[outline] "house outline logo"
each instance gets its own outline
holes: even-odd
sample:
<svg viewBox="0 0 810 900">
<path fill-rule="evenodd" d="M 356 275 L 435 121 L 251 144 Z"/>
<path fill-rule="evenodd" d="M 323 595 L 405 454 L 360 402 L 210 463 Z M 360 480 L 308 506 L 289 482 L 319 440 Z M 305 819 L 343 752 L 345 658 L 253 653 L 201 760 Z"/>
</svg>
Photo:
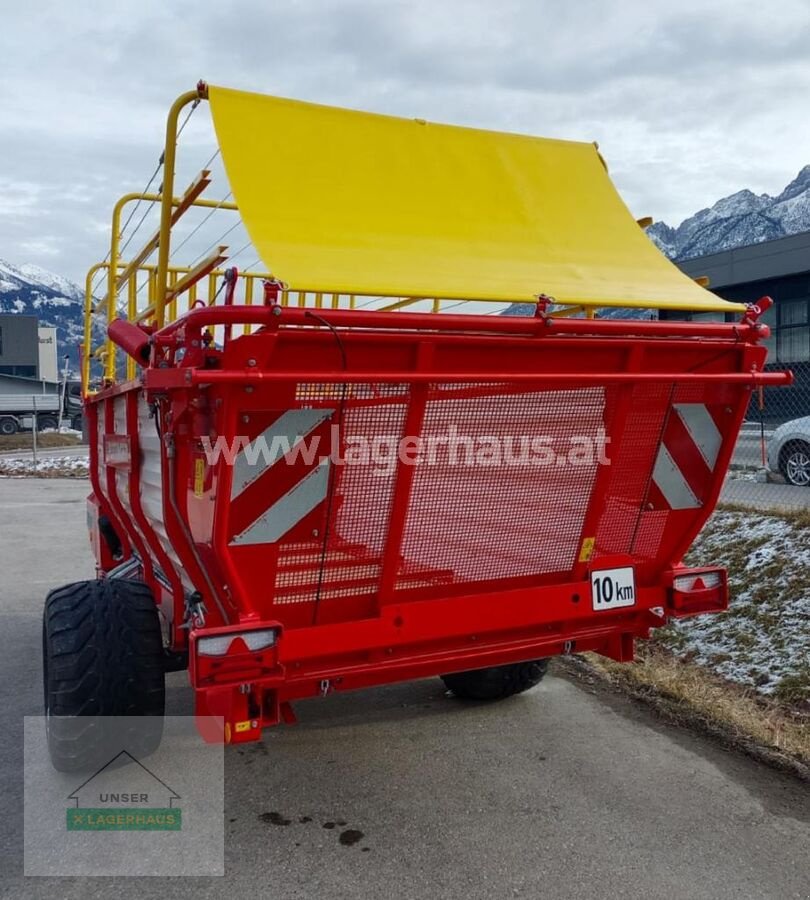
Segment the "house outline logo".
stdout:
<svg viewBox="0 0 810 900">
<path fill-rule="evenodd" d="M 66 808 L 66 830 L 71 831 L 177 831 L 182 829 L 182 810 L 174 803 L 183 798 L 127 750 L 121 750 L 68 795 L 66 799 L 74 801 L 74 806 Z M 109 776 L 118 762 L 121 762 L 122 788 L 113 792 L 108 788 L 104 794 L 94 783 L 105 776 Z M 132 770 L 126 771 L 133 764 L 138 767 L 135 774 L 147 775 L 149 788 L 132 790 Z"/>
</svg>

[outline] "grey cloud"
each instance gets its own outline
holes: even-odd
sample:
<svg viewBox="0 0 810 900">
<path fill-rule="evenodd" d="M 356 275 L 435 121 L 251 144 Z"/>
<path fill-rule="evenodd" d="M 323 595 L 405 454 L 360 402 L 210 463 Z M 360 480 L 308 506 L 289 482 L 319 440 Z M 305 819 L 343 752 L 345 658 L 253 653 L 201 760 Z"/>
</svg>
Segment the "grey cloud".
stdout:
<svg viewBox="0 0 810 900">
<path fill-rule="evenodd" d="M 810 78 L 807 53 L 810 10 L 802 0 L 766 3 L 684 0 L 680 3 L 501 0 L 393 0 L 316 0 L 267 4 L 259 0 L 224 0 L 211 15 L 197 3 L 144 0 L 111 4 L 95 1 L 79 4 L 48 2 L 3 11 L 0 56 L 0 256 L 14 263 L 33 262 L 80 280 L 85 269 L 106 252 L 105 231 L 113 202 L 123 191 L 140 189 L 153 169 L 161 144 L 165 112 L 173 97 L 204 77 L 215 83 L 398 114 L 600 142 L 614 178 L 633 211 L 674 222 L 737 188 L 776 192 L 810 159 L 810 134 L 804 113 Z M 196 119 L 182 139 L 181 183 L 207 155 L 209 135 Z"/>
</svg>

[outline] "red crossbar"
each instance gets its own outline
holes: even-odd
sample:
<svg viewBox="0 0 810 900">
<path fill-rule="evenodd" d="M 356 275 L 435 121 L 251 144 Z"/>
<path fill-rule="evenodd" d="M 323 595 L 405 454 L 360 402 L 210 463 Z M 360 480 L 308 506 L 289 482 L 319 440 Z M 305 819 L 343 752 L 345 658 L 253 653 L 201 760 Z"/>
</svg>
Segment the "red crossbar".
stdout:
<svg viewBox="0 0 810 900">
<path fill-rule="evenodd" d="M 273 328 L 285 326 L 319 327 L 324 321 L 336 328 L 364 328 L 392 330 L 448 331 L 532 335 L 571 335 L 708 338 L 748 342 L 755 342 L 768 337 L 770 332 L 766 325 L 754 323 L 697 323 L 693 322 L 556 318 L 545 316 L 526 317 L 518 316 L 463 315 L 355 310 L 309 310 L 305 308 L 274 306 L 231 306 L 227 307 L 204 307 L 193 309 L 162 329 L 156 336 L 159 342 L 182 329 L 195 330 L 217 325 L 249 324 Z"/>
</svg>

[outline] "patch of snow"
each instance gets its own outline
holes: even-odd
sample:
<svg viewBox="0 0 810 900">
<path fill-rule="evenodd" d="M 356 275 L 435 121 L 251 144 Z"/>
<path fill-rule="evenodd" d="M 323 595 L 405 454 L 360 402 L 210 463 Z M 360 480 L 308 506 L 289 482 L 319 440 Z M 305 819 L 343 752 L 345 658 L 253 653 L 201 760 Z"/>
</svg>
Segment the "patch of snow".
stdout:
<svg viewBox="0 0 810 900">
<path fill-rule="evenodd" d="M 728 471 L 727 480 L 742 481 L 755 482 L 760 480 L 758 470 L 738 469 L 732 469 Z"/>
<path fill-rule="evenodd" d="M 26 477 L 42 475 L 47 475 L 71 477 L 89 477 L 89 456 L 49 456 L 41 458 L 35 463 L 30 459 L 8 459 L 0 460 L 0 476 L 15 477 Z"/>
<path fill-rule="evenodd" d="M 716 512 L 694 544 L 688 562 L 695 565 L 723 565 L 728 566 L 732 605 L 726 614 L 701 616 L 673 622 L 655 635 L 679 656 L 687 657 L 728 679 L 768 696 L 776 692 L 784 678 L 806 677 L 810 648 L 810 544 L 807 530 L 779 516 L 752 513 L 744 514 L 720 510 Z"/>
<path fill-rule="evenodd" d="M 77 301 L 61 296 L 58 297 L 44 298 L 40 301 L 36 302 L 42 307 L 46 307 L 50 306 L 57 307 L 75 306 Z"/>
</svg>

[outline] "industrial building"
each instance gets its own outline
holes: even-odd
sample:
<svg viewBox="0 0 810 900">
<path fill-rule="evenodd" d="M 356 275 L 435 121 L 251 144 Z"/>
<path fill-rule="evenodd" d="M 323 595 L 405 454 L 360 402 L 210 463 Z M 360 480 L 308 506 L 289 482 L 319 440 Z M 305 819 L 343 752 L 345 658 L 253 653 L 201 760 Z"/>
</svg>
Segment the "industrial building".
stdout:
<svg viewBox="0 0 810 900">
<path fill-rule="evenodd" d="M 39 378 L 39 370 L 38 319 L 34 316 L 11 314 L 0 315 L 0 374 L 30 378 Z"/>
<path fill-rule="evenodd" d="M 41 326 L 36 316 L 7 313 L 0 315 L 0 375 L 34 379 L 54 383 L 59 380 L 56 329 L 51 327 Z"/>
<path fill-rule="evenodd" d="M 17 314 L 0 314 L 0 417 L 12 410 L 17 411 L 21 404 L 30 405 L 34 403 L 33 397 L 53 396 L 60 392 L 59 381 L 56 328 L 40 326 L 37 317 Z"/>
<path fill-rule="evenodd" d="M 763 317 L 763 321 L 770 326 L 772 333 L 767 343 L 769 351 L 768 370 L 792 369 L 796 379 L 793 389 L 766 391 L 766 414 L 770 419 L 810 415 L 810 231 L 787 237 L 686 260 L 677 264 L 690 277 L 705 276 L 709 278 L 711 290 L 726 299 L 741 302 L 755 302 L 764 296 L 770 296 L 775 304 Z M 722 318 L 723 313 L 692 313 L 687 316 L 696 322 Z"/>
</svg>

